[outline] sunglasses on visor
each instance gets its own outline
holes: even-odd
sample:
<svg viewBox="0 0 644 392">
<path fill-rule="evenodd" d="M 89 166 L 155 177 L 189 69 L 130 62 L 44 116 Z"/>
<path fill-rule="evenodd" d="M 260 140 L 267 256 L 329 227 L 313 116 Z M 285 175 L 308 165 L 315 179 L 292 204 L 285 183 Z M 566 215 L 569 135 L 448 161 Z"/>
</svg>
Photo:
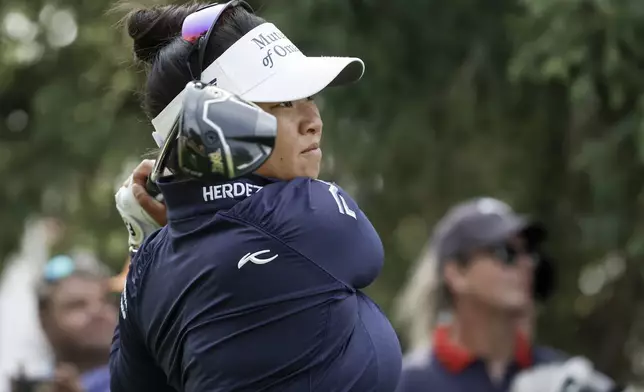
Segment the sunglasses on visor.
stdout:
<svg viewBox="0 0 644 392">
<path fill-rule="evenodd" d="M 215 3 L 204 7 L 187 16 L 182 25 L 182 38 L 187 41 L 192 43 L 196 43 L 188 59 L 188 67 L 191 73 L 192 79 L 200 81 L 204 65 L 206 51 L 210 37 L 221 15 L 228 9 L 239 5 L 243 7 L 250 13 L 255 13 L 250 5 L 244 1 L 240 0 L 234 0 L 226 3 Z M 210 83 L 213 81 L 202 81 L 205 83 Z M 198 54 L 195 59 L 194 53 Z"/>
</svg>

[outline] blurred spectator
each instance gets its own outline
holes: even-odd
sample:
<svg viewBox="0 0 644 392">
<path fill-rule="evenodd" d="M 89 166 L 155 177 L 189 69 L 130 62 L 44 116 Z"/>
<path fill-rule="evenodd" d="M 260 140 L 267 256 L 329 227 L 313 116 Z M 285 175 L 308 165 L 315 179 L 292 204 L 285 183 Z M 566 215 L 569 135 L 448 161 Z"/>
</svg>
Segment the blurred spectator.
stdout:
<svg viewBox="0 0 644 392">
<path fill-rule="evenodd" d="M 560 359 L 561 355 L 552 350 L 531 345 L 534 322 L 534 297 L 547 297 L 552 286 L 552 269 L 541 248 L 546 233 L 539 225 L 516 214 L 506 203 L 490 198 L 480 198 L 457 205 L 437 225 L 434 236 L 400 304 L 409 325 L 413 341 L 412 352 L 405 359 L 399 392 L 426 391 L 429 387 L 441 391 L 507 391 L 516 373 L 531 366 Z"/>
<path fill-rule="evenodd" d="M 49 374 L 52 354 L 41 328 L 38 315 L 36 292 L 33 288 L 38 284 L 43 267 L 49 258 L 49 248 L 58 241 L 64 229 L 58 220 L 44 218 L 27 220 L 20 247 L 17 252 L 7 258 L 0 281 L 0 391 L 5 392 L 10 391 L 10 380 L 19 374 L 27 378 L 40 378 Z"/>
<path fill-rule="evenodd" d="M 95 265 L 84 264 L 67 256 L 58 256 L 51 259 L 45 267 L 41 284 L 38 290 L 38 304 L 41 324 L 54 353 L 56 370 L 53 381 L 55 391 L 109 392 L 109 382 L 108 361 L 112 338 L 117 319 L 117 309 L 108 284 L 107 274 Z"/>
</svg>

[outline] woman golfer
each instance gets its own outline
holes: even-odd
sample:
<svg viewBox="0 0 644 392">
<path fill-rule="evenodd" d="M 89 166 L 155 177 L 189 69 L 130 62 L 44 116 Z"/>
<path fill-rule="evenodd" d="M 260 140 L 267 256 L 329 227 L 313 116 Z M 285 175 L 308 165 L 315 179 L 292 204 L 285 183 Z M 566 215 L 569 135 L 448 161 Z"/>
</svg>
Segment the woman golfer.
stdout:
<svg viewBox="0 0 644 392">
<path fill-rule="evenodd" d="M 171 6 L 140 10 L 129 15 L 128 26 L 137 58 L 150 64 L 143 103 L 152 120 L 158 144 L 179 151 L 168 156 L 167 167 L 172 174 L 157 180 L 164 204 L 151 199 L 142 186 L 152 170 L 150 161 L 143 162 L 117 196 L 117 204 L 133 236 L 147 237 L 132 260 L 121 301 L 121 315 L 110 360 L 112 392 L 169 391 L 263 391 L 298 392 L 366 391 L 394 392 L 402 366 L 399 342 L 386 316 L 361 290 L 373 283 L 383 266 L 384 253 L 378 234 L 354 201 L 339 187 L 316 179 L 320 171 L 322 122 L 313 96 L 328 86 L 359 81 L 365 65 L 357 58 L 307 57 L 274 25 L 255 15 L 245 2 L 235 1 L 223 4 Z M 225 112 L 212 109 L 227 99 L 220 91 L 227 91 L 257 105 L 257 111 L 276 120 L 277 139 L 253 145 L 253 138 L 241 135 L 250 123 L 259 141 L 270 121 L 255 112 L 249 121 L 250 105 L 231 104 Z M 163 228 L 152 233 L 139 222 L 134 224 L 126 209 L 142 208 Z M 211 181 L 202 168 L 227 176 L 227 180 Z M 124 194 L 135 195 L 126 203 L 121 201 Z M 203 85 L 187 84 L 197 78 Z"/>
</svg>

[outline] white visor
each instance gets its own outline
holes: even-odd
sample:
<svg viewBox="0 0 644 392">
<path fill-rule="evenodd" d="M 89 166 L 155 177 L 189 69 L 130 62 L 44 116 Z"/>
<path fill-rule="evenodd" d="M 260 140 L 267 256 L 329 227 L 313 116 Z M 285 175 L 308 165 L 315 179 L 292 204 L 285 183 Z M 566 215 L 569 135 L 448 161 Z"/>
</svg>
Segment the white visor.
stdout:
<svg viewBox="0 0 644 392">
<path fill-rule="evenodd" d="M 360 58 L 334 57 L 307 57 L 272 23 L 264 23 L 248 33 L 234 44 L 202 72 L 201 82 L 214 84 L 251 102 L 262 103 L 293 101 L 310 97 L 318 93 L 328 86 L 336 86 L 358 81 L 364 73 L 364 64 Z M 153 136 L 160 147 L 170 132 L 182 107 L 184 92 L 182 91 L 152 122 L 155 129 Z"/>
</svg>

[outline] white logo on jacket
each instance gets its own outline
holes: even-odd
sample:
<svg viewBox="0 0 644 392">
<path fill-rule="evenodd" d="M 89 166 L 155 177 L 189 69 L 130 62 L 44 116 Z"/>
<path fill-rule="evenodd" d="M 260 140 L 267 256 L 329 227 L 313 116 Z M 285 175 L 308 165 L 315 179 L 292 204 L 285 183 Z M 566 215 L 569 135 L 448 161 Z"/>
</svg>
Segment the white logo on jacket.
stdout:
<svg viewBox="0 0 644 392">
<path fill-rule="evenodd" d="M 265 254 L 270 252 L 270 250 L 263 250 L 253 253 L 248 253 L 239 260 L 238 265 L 238 269 L 245 265 L 249 261 L 254 264 L 260 265 L 268 263 L 272 261 L 278 257 L 277 254 L 272 257 L 268 258 L 259 258 L 260 255 Z"/>
<path fill-rule="evenodd" d="M 222 199 L 229 199 L 243 197 L 248 197 L 262 189 L 262 187 L 248 183 L 237 182 L 233 183 L 228 183 L 208 186 L 204 186 L 202 191 L 204 201 L 207 202 Z"/>
</svg>

